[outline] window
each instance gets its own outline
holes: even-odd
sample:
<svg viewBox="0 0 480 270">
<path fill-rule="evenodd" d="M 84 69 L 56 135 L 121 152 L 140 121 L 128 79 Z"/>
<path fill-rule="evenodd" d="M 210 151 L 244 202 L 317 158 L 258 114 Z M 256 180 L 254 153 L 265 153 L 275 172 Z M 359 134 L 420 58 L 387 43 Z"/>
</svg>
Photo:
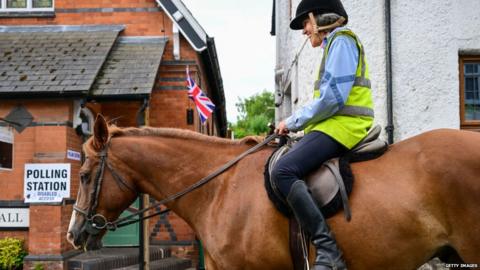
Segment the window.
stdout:
<svg viewBox="0 0 480 270">
<path fill-rule="evenodd" d="M 461 129 L 469 129 L 480 130 L 480 56 L 460 56 L 460 103 Z"/>
<path fill-rule="evenodd" d="M 13 132 L 11 128 L 7 127 L 0 127 L 0 169 L 12 169 L 13 167 Z"/>
<path fill-rule="evenodd" d="M 39 11 L 54 11 L 54 0 L 0 0 L 0 12 L 19 12 L 26 11 L 24 12 Z"/>
<path fill-rule="evenodd" d="M 94 114 L 92 112 L 89 108 L 83 107 L 85 108 L 82 108 L 80 113 L 80 117 L 82 121 L 81 125 L 82 133 L 85 135 L 89 136 L 93 134 L 93 128 L 95 120 Z"/>
</svg>

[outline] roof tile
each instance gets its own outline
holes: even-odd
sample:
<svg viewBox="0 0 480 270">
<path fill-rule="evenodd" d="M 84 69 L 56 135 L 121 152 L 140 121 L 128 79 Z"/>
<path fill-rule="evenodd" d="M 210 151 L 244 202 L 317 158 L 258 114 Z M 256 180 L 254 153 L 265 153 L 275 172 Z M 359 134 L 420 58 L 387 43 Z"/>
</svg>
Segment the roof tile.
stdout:
<svg viewBox="0 0 480 270">
<path fill-rule="evenodd" d="M 108 96 L 131 95 L 146 95 L 151 93 L 163 53 L 167 40 L 163 38 L 152 38 L 148 39 L 136 38 L 122 38 L 117 41 L 102 69 L 99 73 L 92 89 L 92 96 Z"/>
</svg>

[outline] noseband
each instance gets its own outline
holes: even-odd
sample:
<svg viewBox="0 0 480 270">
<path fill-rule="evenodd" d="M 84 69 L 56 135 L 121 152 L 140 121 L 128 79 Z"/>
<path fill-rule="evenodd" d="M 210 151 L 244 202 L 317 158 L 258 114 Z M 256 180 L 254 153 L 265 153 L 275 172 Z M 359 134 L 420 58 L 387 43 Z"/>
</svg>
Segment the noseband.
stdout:
<svg viewBox="0 0 480 270">
<path fill-rule="evenodd" d="M 138 211 L 128 216 L 109 222 L 106 217 L 95 212 L 98 205 L 98 199 L 102 185 L 105 166 L 107 166 L 117 182 L 117 183 L 125 186 L 136 194 L 139 194 L 136 190 L 128 185 L 115 171 L 107 162 L 107 153 L 110 142 L 110 140 L 106 143 L 98 155 L 100 159 L 100 167 L 95 176 L 94 189 L 91 200 L 91 204 L 87 210 L 81 209 L 75 204 L 73 209 L 83 215 L 86 219 L 85 230 L 92 235 L 97 235 L 104 229 L 111 230 L 113 231 L 120 227 L 126 226 L 154 216 L 164 214 L 171 210 L 169 208 L 143 217 L 137 218 L 132 220 L 133 217 L 142 215 L 144 213 L 149 210 L 172 201 L 202 186 L 231 167 L 246 156 L 255 152 L 274 139 L 278 137 L 278 135 L 274 134 L 268 137 L 263 141 L 244 152 L 215 171 L 182 191 L 168 197 L 148 207 Z"/>
</svg>

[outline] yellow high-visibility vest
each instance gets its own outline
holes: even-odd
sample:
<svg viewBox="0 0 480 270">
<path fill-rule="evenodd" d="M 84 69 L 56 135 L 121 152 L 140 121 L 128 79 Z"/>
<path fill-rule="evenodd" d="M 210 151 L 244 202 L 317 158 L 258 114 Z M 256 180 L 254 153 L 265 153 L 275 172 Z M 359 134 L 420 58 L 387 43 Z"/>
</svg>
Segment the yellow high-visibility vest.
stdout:
<svg viewBox="0 0 480 270">
<path fill-rule="evenodd" d="M 344 107 L 334 115 L 319 122 L 311 123 L 304 128 L 305 134 L 314 131 L 321 131 L 328 135 L 349 149 L 352 148 L 365 137 L 373 122 L 373 104 L 371 90 L 371 84 L 369 78 L 368 67 L 365 58 L 363 46 L 355 34 L 351 30 L 343 29 L 335 33 L 325 47 L 321 64 L 317 80 L 314 85 L 314 98 L 320 98 L 320 83 L 325 71 L 325 65 L 331 44 L 336 37 L 342 35 L 351 37 L 355 42 L 359 51 L 359 59 L 354 83 Z"/>
</svg>

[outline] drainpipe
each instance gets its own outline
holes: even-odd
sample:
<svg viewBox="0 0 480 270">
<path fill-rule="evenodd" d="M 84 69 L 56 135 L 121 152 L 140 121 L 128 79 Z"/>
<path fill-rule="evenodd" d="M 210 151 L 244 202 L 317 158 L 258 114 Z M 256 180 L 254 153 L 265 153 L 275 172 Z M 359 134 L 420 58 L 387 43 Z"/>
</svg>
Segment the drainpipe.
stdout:
<svg viewBox="0 0 480 270">
<path fill-rule="evenodd" d="M 136 119 L 137 126 L 140 127 L 147 125 L 148 125 L 147 120 L 148 115 L 147 111 L 148 113 L 149 98 L 145 98 L 142 105 L 137 112 Z"/>
<path fill-rule="evenodd" d="M 392 52 L 391 29 L 391 0 L 385 0 L 385 25 L 386 47 L 386 70 L 387 92 L 387 122 L 386 131 L 388 135 L 388 143 L 393 145 L 394 141 L 393 108 L 393 97 L 392 84 L 393 86 L 392 79 Z"/>
<path fill-rule="evenodd" d="M 281 5 L 280 0 L 275 0 L 275 25 L 276 47 L 276 56 L 275 60 L 276 64 L 275 69 L 275 91 L 274 95 L 275 105 L 275 125 L 281 121 L 283 116 L 281 112 L 282 112 L 282 108 L 280 107 L 283 102 L 283 90 L 282 79 L 284 74 L 284 70 L 281 65 L 281 55 L 280 51 L 281 47 L 280 41 L 280 25 L 281 27 L 280 20 L 280 9 Z"/>
</svg>

